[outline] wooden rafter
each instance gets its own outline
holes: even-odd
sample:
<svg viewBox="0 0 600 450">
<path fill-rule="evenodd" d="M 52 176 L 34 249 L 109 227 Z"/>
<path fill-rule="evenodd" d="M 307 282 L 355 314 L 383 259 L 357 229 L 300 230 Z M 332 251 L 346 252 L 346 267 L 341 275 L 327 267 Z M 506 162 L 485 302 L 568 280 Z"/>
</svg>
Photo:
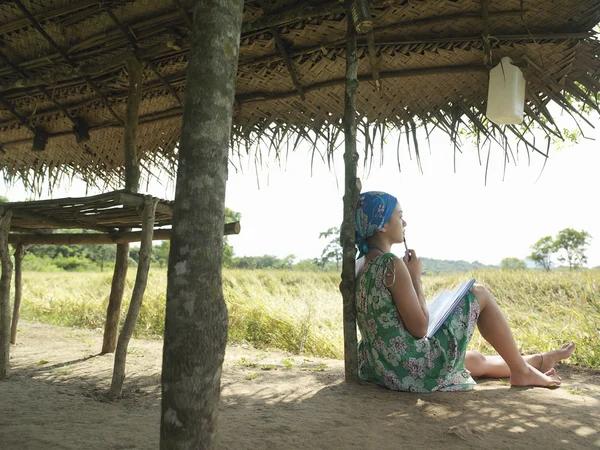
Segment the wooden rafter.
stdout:
<svg viewBox="0 0 600 450">
<path fill-rule="evenodd" d="M 118 19 L 110 8 L 106 8 L 106 12 L 117 26 L 121 32 L 126 38 L 130 43 L 134 51 L 134 52 L 140 50 L 136 40 L 129 31 Z M 157 68 L 152 62 L 152 61 L 148 59 L 140 62 L 146 63 L 157 77 L 168 90 L 180 105 L 183 105 L 182 101 L 175 90 L 165 78 L 160 73 Z"/>
<path fill-rule="evenodd" d="M 46 40 L 63 58 L 72 68 L 76 69 L 78 66 L 69 56 L 64 50 L 59 47 L 56 43 L 45 31 L 39 22 L 35 18 L 19 0 L 13 0 L 16 5 L 22 10 L 31 23 Z M 89 76 L 83 75 L 82 77 L 90 87 L 101 99 L 104 105 L 115 118 L 115 119 L 123 124 L 122 120 L 115 112 L 110 105 L 107 98 Z"/>
<path fill-rule="evenodd" d="M 299 95 L 302 100 L 305 100 L 305 95 L 302 86 L 299 81 L 291 59 L 286 48 L 285 42 L 283 40 L 277 28 L 275 27 L 270 27 L 269 31 L 275 40 L 276 46 L 283 59 L 285 65 L 287 69 L 293 84 L 298 92 Z M 267 12 L 269 9 L 267 5 L 265 0 L 259 0 L 259 4 L 263 10 L 263 11 Z"/>
<path fill-rule="evenodd" d="M 305 100 L 305 96 L 303 88 L 299 81 L 291 59 L 286 49 L 285 44 L 278 31 L 275 27 L 271 27 L 270 31 L 274 38 L 278 49 L 282 57 L 291 79 L 298 93 L 302 100 Z"/>
</svg>

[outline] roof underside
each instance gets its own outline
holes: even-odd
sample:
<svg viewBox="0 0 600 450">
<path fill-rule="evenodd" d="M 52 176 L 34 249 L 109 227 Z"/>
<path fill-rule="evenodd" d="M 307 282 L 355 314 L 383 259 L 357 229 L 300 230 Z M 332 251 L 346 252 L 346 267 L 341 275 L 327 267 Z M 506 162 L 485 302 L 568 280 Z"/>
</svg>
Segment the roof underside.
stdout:
<svg viewBox="0 0 600 450">
<path fill-rule="evenodd" d="M 165 166 L 176 163 L 176 146 L 180 132 L 186 68 L 190 42 L 191 1 L 4 0 L 0 4 L 0 164 L 7 178 L 28 181 L 72 172 L 87 180 L 100 179 L 113 183 L 121 177 L 123 163 L 123 129 L 129 80 L 124 64 L 125 55 L 133 50 L 144 66 L 138 147 L 140 161 L 148 168 L 153 162 Z M 402 128 L 430 122 L 452 135 L 461 121 L 474 122 L 481 131 L 494 126 L 484 121 L 488 74 L 484 62 L 483 21 L 480 0 L 371 0 L 376 60 L 382 87 L 376 90 L 366 36 L 359 37 L 359 89 L 356 106 L 364 124 L 391 124 Z M 315 1 L 267 0 L 245 1 L 234 117 L 233 141 L 248 143 L 263 135 L 275 136 L 275 143 L 301 130 L 338 130 L 343 113 L 346 19 L 342 1 Z M 596 0 L 527 0 L 521 10 L 521 0 L 489 1 L 488 17 L 492 63 L 507 55 L 520 64 L 527 80 L 527 119 L 554 129 L 547 107 L 551 100 L 568 109 L 569 98 L 594 103 L 600 90 L 600 44 L 592 30 L 600 21 L 600 3 Z M 31 151 L 35 132 L 49 137 L 44 151 Z M 90 139 L 79 143 L 73 130 L 75 125 L 88 124 Z"/>
</svg>

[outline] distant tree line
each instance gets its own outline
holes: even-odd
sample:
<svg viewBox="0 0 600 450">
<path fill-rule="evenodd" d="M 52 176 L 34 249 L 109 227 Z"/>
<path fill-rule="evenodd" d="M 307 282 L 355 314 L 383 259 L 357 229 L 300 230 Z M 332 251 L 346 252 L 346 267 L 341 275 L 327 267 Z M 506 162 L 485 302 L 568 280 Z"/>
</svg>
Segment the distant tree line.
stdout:
<svg viewBox="0 0 600 450">
<path fill-rule="evenodd" d="M 592 238 L 590 234 L 584 230 L 578 231 L 571 228 L 567 228 L 558 232 L 557 236 L 553 240 L 552 236 L 546 236 L 537 241 L 531 248 L 532 252 L 528 257 L 540 267 L 547 270 L 552 268 L 554 258 L 561 263 L 566 263 L 569 269 L 574 269 L 582 267 L 587 263 L 587 257 L 585 253 Z"/>
</svg>

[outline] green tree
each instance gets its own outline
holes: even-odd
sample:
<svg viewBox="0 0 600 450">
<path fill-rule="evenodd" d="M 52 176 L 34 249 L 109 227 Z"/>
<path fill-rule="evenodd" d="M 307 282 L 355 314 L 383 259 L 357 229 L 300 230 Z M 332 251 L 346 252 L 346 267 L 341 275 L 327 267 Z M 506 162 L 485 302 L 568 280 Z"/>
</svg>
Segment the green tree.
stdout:
<svg viewBox="0 0 600 450">
<path fill-rule="evenodd" d="M 338 227 L 333 227 L 319 234 L 319 239 L 326 239 L 326 245 L 322 253 L 320 263 L 323 268 L 330 262 L 335 262 L 336 266 L 336 270 L 339 270 L 339 266 L 342 256 L 342 248 L 340 244 L 340 231 Z"/>
<path fill-rule="evenodd" d="M 170 249 L 170 241 L 166 240 L 157 245 L 153 246 L 151 257 L 152 264 L 158 265 L 158 267 L 163 268 L 168 265 L 168 261 Z"/>
<path fill-rule="evenodd" d="M 566 228 L 559 232 L 555 241 L 554 242 L 554 249 L 561 253 L 557 259 L 562 262 L 567 262 L 570 269 L 581 267 L 587 262 L 587 256 L 585 255 L 586 247 L 591 242 L 591 235 L 585 231 L 578 231 L 571 228 Z"/>
<path fill-rule="evenodd" d="M 527 269 L 527 265 L 526 264 L 523 260 L 513 257 L 507 257 L 509 258 L 504 258 L 501 262 L 500 270 L 523 270 Z"/>
<path fill-rule="evenodd" d="M 103 271 L 105 262 L 114 262 L 116 255 L 116 246 L 112 244 L 103 244 L 101 245 L 88 245 L 86 250 L 85 256 L 94 262 L 100 264 L 100 271 Z"/>
<path fill-rule="evenodd" d="M 10 201 L 7 197 L 3 196 L 0 195 L 0 203 L 6 203 Z"/>
<path fill-rule="evenodd" d="M 551 257 L 555 250 L 555 245 L 554 241 L 551 236 L 546 236 L 537 241 L 534 245 L 531 246 L 532 253 L 527 257 L 531 260 L 537 265 L 545 269 L 546 270 L 550 270 L 551 266 Z"/>
</svg>

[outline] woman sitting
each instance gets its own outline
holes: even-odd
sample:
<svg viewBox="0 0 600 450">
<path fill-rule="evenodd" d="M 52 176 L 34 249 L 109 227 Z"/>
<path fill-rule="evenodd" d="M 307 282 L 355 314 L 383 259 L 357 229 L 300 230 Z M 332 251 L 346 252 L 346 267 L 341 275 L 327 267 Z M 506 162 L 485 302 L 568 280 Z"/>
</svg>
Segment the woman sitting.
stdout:
<svg viewBox="0 0 600 450">
<path fill-rule="evenodd" d="M 407 225 L 396 197 L 382 192 L 368 192 L 360 195 L 356 212 L 356 241 L 360 258 L 364 256 L 364 263 L 357 276 L 357 319 L 362 338 L 359 344 L 359 377 L 363 380 L 376 383 L 395 390 L 423 392 L 463 390 L 473 389 L 475 382 L 472 377 L 510 378 L 511 386 L 557 386 L 562 383 L 553 366 L 559 361 L 568 358 L 576 346 L 571 343 L 558 350 L 526 356 L 520 354 L 508 324 L 498 305 L 488 290 L 481 285 L 474 285 L 443 325 L 431 338 L 426 338 L 429 316 L 421 281 L 422 264 L 414 250 L 408 250 L 402 259 L 390 252 L 392 244 L 404 242 L 404 229 Z M 466 349 L 476 325 L 484 339 L 499 353 L 495 356 L 488 356 Z"/>
</svg>

